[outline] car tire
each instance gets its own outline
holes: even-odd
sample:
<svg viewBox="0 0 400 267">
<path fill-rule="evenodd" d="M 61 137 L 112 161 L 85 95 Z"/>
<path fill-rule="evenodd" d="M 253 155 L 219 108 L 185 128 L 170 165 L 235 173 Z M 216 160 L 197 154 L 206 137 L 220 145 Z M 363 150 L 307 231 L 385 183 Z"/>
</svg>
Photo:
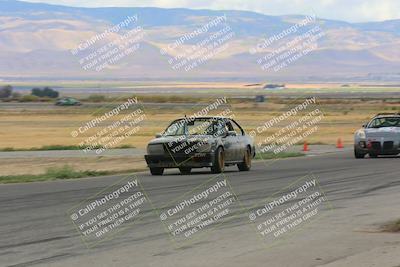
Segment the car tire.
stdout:
<svg viewBox="0 0 400 267">
<path fill-rule="evenodd" d="M 378 156 L 378 154 L 374 153 L 369 153 L 369 157 L 372 158 L 377 158 Z"/>
<path fill-rule="evenodd" d="M 157 168 L 150 168 L 150 171 L 152 175 L 163 175 L 164 169 L 165 168 L 159 168 L 155 167 Z"/>
<path fill-rule="evenodd" d="M 225 155 L 224 151 L 222 147 L 218 147 L 218 148 L 215 152 L 215 154 L 211 169 L 212 173 L 221 173 L 224 171 L 225 167 Z"/>
<path fill-rule="evenodd" d="M 190 174 L 192 169 L 193 168 L 187 167 L 183 167 L 179 168 L 181 174 L 186 175 Z"/>
<path fill-rule="evenodd" d="M 354 152 L 355 158 L 360 159 L 364 158 L 366 154 L 362 152 L 361 152 L 356 148 L 354 148 Z"/>
<path fill-rule="evenodd" d="M 243 157 L 243 162 L 238 164 L 237 164 L 239 171 L 249 171 L 251 168 L 251 152 L 250 148 L 247 147 L 247 148 Z"/>
</svg>

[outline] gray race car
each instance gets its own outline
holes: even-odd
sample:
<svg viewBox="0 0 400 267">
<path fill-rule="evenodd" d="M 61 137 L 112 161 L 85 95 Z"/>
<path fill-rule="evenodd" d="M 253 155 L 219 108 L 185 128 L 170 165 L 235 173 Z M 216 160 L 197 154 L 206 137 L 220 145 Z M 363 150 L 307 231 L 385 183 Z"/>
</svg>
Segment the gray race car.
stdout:
<svg viewBox="0 0 400 267">
<path fill-rule="evenodd" d="M 354 148 L 354 153 L 356 158 L 364 158 L 367 153 L 370 157 L 375 158 L 379 155 L 396 155 L 400 153 L 400 113 L 380 113 L 374 117 L 371 121 L 363 126 L 363 128 L 358 130 L 355 134 L 354 139 L 355 143 Z"/>
<path fill-rule="evenodd" d="M 251 167 L 251 161 L 255 154 L 255 148 L 252 137 L 248 136 L 239 124 L 232 119 L 221 117 L 199 117 L 195 118 L 183 118 L 173 121 L 162 134 L 158 134 L 147 146 L 147 155 L 145 155 L 145 159 L 150 170 L 153 175 L 162 175 L 165 168 L 178 168 L 182 174 L 189 174 L 193 168 L 199 168 L 210 167 L 213 173 L 220 173 L 224 171 L 225 166 L 233 165 L 237 165 L 240 171 L 249 171 Z"/>
</svg>

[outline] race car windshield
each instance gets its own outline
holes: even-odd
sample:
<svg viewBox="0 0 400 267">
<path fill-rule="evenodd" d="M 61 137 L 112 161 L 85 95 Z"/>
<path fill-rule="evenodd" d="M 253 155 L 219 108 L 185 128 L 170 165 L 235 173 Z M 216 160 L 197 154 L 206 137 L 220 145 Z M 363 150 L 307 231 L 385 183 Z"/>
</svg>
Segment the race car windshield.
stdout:
<svg viewBox="0 0 400 267">
<path fill-rule="evenodd" d="M 379 118 L 375 119 L 369 124 L 368 128 L 374 128 L 393 127 L 400 127 L 400 117 L 388 117 L 386 118 Z"/>
<path fill-rule="evenodd" d="M 179 120 L 181 121 L 176 121 L 169 126 L 165 131 L 163 135 L 166 136 L 174 136 L 185 135 L 186 133 L 185 129 L 186 129 L 185 125 L 185 121 L 183 120 Z"/>
<path fill-rule="evenodd" d="M 190 135 L 218 135 L 223 129 L 223 125 L 222 121 L 214 119 L 210 119 L 206 118 L 204 119 L 198 118 L 200 119 L 188 120 L 180 120 L 173 123 L 168 127 L 164 133 L 164 136 L 169 136 Z"/>
</svg>

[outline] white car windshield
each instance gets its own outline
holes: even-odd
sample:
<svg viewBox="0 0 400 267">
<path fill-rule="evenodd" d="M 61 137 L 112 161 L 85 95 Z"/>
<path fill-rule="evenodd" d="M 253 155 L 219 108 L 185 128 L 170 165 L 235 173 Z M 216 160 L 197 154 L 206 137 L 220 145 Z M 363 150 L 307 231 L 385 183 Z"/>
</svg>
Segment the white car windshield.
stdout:
<svg viewBox="0 0 400 267">
<path fill-rule="evenodd" d="M 382 118 L 377 118 L 373 120 L 369 123 L 368 128 L 374 128 L 393 127 L 400 127 L 400 117 L 384 117 Z"/>
</svg>

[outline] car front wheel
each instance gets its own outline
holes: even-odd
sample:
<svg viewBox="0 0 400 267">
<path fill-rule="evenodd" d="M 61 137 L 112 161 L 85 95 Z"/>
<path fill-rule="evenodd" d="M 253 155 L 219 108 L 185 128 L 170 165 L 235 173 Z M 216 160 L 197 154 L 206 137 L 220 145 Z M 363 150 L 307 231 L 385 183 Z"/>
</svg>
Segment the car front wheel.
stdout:
<svg viewBox="0 0 400 267">
<path fill-rule="evenodd" d="M 370 158 L 377 158 L 378 156 L 378 154 L 376 153 L 369 153 Z"/>
<path fill-rule="evenodd" d="M 183 168 L 179 168 L 181 174 L 186 175 L 191 173 L 191 168 L 185 167 L 181 167 Z"/>
<path fill-rule="evenodd" d="M 163 175 L 164 169 L 165 168 L 150 168 L 150 171 L 152 175 Z"/>
<path fill-rule="evenodd" d="M 354 152 L 355 158 L 360 159 L 364 158 L 366 154 L 362 152 L 361 152 L 356 148 L 354 148 Z"/>
</svg>

